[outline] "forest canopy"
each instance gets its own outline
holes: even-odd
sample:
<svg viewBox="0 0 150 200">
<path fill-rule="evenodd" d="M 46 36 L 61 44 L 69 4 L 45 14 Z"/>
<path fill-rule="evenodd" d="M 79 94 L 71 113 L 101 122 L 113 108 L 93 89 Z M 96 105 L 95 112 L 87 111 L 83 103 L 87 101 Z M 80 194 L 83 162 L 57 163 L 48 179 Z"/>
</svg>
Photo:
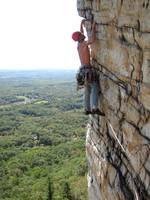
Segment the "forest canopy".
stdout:
<svg viewBox="0 0 150 200">
<path fill-rule="evenodd" d="M 87 200 L 87 185 L 86 181 L 87 167 L 85 152 L 85 130 L 88 118 L 83 114 L 82 101 L 83 92 L 76 92 L 75 71 L 46 71 L 11 71 L 1 71 L 0 74 L 0 157 L 0 200 L 45 200 L 49 199 L 60 200 L 64 199 L 83 200 Z"/>
</svg>

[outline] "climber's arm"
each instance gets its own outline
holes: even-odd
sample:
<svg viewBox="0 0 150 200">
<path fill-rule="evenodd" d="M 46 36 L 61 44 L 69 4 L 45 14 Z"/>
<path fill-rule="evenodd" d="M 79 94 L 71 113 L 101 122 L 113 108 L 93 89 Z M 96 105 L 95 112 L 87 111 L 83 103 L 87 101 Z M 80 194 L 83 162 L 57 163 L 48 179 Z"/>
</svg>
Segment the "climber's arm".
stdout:
<svg viewBox="0 0 150 200">
<path fill-rule="evenodd" d="M 92 25 L 91 36 L 87 41 L 87 45 L 89 45 L 93 43 L 96 39 L 96 34 L 95 25 L 95 21 Z"/>
<path fill-rule="evenodd" d="M 81 22 L 80 27 L 80 31 L 83 35 L 84 33 L 84 31 L 83 26 L 86 20 L 87 19 L 83 19 Z"/>
</svg>

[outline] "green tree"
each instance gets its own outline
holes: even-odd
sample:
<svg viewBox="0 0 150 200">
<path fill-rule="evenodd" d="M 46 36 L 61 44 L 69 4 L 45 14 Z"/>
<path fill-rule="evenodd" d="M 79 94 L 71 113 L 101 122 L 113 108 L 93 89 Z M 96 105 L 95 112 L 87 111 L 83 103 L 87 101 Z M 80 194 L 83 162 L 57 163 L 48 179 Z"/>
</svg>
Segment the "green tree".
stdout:
<svg viewBox="0 0 150 200">
<path fill-rule="evenodd" d="M 52 200 L 53 199 L 52 195 L 53 197 L 52 185 L 49 177 L 48 182 L 48 196 L 47 200 Z"/>
<path fill-rule="evenodd" d="M 64 182 L 63 185 L 63 199 L 72 200 L 72 196 L 70 187 L 68 183 L 69 182 Z"/>
</svg>

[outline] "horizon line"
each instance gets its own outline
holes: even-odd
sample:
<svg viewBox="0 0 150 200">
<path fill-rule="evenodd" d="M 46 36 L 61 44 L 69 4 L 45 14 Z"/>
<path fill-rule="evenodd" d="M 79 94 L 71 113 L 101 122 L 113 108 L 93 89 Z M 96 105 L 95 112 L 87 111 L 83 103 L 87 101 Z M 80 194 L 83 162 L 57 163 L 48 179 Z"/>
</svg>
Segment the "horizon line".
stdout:
<svg viewBox="0 0 150 200">
<path fill-rule="evenodd" d="M 31 69 L 33 68 L 27 69 L 23 69 L 14 68 L 10 69 L 0 69 L 0 71 L 49 71 L 56 70 L 54 71 L 68 70 L 78 70 L 74 68 L 68 68 L 70 69 L 66 68 L 42 68 L 44 69 L 40 68 L 35 68 Z"/>
</svg>

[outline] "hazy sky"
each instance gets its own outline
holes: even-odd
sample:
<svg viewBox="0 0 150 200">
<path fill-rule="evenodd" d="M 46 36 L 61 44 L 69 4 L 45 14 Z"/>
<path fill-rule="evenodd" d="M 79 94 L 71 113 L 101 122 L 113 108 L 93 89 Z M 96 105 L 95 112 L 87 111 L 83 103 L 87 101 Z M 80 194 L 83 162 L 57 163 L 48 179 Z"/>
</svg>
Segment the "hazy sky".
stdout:
<svg viewBox="0 0 150 200">
<path fill-rule="evenodd" d="M 73 31 L 79 30 L 79 26 L 81 18 L 78 15 L 76 8 L 76 0 L 61 0 L 57 1 L 53 0 L 0 0 L 0 69 L 44 69 L 61 68 L 74 69 L 79 67 L 79 60 L 76 49 L 76 43 L 71 39 L 71 35 Z"/>
</svg>

